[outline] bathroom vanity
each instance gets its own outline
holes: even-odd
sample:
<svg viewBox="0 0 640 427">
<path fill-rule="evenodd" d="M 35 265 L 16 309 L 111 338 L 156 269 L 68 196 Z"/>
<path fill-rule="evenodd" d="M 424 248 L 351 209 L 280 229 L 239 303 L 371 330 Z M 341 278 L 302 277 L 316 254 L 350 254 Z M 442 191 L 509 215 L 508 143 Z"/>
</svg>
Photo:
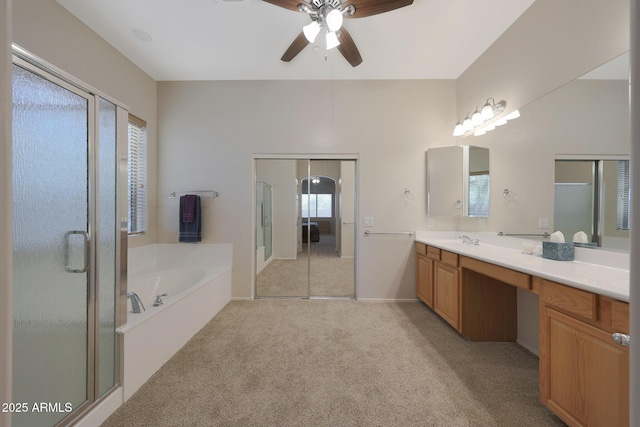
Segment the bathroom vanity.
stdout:
<svg viewBox="0 0 640 427">
<path fill-rule="evenodd" d="M 629 269 L 581 261 L 563 262 L 522 254 L 517 248 L 482 243 L 478 245 L 466 244 L 461 240 L 428 233 L 418 233 L 416 239 L 416 291 L 418 298 L 431 308 L 463 336 L 472 341 L 517 341 L 517 288 L 539 295 L 540 385 L 540 400 L 570 426 L 629 426 L 629 350 L 627 338 L 629 331 Z"/>
</svg>

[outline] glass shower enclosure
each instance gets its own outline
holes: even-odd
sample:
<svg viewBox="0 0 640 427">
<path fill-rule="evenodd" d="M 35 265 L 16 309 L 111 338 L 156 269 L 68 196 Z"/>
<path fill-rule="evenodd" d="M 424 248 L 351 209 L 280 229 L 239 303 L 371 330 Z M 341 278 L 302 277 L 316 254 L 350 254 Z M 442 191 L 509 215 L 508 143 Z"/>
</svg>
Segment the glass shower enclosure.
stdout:
<svg viewBox="0 0 640 427">
<path fill-rule="evenodd" d="M 51 426 L 70 422 L 118 384 L 116 340 L 116 301 L 118 289 L 120 237 L 117 192 L 118 160 L 118 139 L 124 110 L 113 102 L 85 89 L 68 78 L 45 69 L 29 56 L 15 54 L 13 69 L 13 374 L 12 395 L 14 402 L 28 402 L 28 410 L 12 413 L 12 425 L 17 426 Z"/>
</svg>

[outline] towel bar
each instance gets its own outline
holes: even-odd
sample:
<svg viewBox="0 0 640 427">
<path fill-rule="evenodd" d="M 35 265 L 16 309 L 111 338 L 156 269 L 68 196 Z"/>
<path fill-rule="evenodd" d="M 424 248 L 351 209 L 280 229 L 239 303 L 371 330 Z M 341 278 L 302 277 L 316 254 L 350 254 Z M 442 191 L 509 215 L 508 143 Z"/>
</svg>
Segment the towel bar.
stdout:
<svg viewBox="0 0 640 427">
<path fill-rule="evenodd" d="M 363 234 L 367 237 L 371 235 L 377 234 L 378 235 L 410 235 L 414 237 L 415 233 L 414 231 L 402 232 L 372 232 L 368 230 L 366 230 Z"/>
<path fill-rule="evenodd" d="M 217 191 L 209 190 L 170 190 L 168 198 L 175 198 L 181 195 L 193 194 L 205 198 L 209 198 L 213 199 L 219 196 L 219 194 Z"/>
<path fill-rule="evenodd" d="M 542 237 L 546 238 L 550 237 L 550 234 L 547 232 L 545 232 L 541 234 L 519 234 L 517 233 L 509 234 L 501 232 L 498 232 L 498 236 L 523 236 L 538 237 Z"/>
</svg>

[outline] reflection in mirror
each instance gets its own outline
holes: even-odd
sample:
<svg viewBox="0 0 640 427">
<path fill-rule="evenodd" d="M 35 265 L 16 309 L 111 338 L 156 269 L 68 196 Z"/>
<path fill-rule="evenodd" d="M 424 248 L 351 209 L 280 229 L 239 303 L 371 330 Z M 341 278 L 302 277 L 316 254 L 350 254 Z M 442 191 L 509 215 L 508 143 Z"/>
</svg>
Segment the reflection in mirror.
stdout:
<svg viewBox="0 0 640 427">
<path fill-rule="evenodd" d="M 489 211 L 490 194 L 489 149 L 475 146 L 450 146 L 433 148 L 427 151 L 427 212 L 430 217 L 442 216 L 447 217 L 459 216 L 480 217 L 488 217 Z"/>
<path fill-rule="evenodd" d="M 489 217 L 490 176 L 489 171 L 489 149 L 481 147 L 469 146 L 468 175 L 468 190 L 465 194 L 467 195 L 468 217 Z"/>
<path fill-rule="evenodd" d="M 589 183 L 596 188 L 582 190 L 590 194 L 598 187 L 597 181 L 576 178 L 555 180 L 555 160 L 615 160 L 630 155 L 628 53 L 564 85 L 525 106 L 519 106 L 521 119 L 479 137 L 466 137 L 480 145 L 491 148 L 491 180 L 495 195 L 491 207 L 491 217 L 487 224 L 490 229 L 514 235 L 541 236 L 566 227 L 560 222 L 556 225 L 555 204 L 555 184 L 571 182 Z M 607 190 L 598 201 L 583 201 L 585 208 L 568 216 L 570 224 L 578 222 L 578 218 L 586 218 L 589 225 L 580 225 L 585 230 L 563 231 L 567 240 L 572 240 L 574 232 L 583 231 L 588 235 L 587 241 L 600 243 L 605 248 L 628 248 L 628 241 L 623 232 L 593 229 L 595 206 L 599 207 L 598 215 L 615 216 L 618 200 Z M 479 228 L 479 221 L 461 222 L 460 227 Z M 558 221 L 562 221 L 563 214 L 558 212 Z M 516 192 L 519 197 L 508 197 Z M 590 177 L 591 168 L 587 167 Z M 560 200 L 567 200 L 563 195 Z M 601 226 L 610 229 L 608 225 Z"/>
<path fill-rule="evenodd" d="M 555 160 L 555 185 L 554 228 L 564 234 L 567 241 L 573 241 L 585 246 L 599 246 L 604 248 L 629 250 L 629 226 L 628 222 L 630 197 L 629 186 L 629 158 L 617 159 Z M 574 238 L 575 233 L 585 232 L 587 242 L 581 242 L 579 238 Z"/>
<path fill-rule="evenodd" d="M 355 297 L 355 160 L 268 159 L 256 159 L 256 297 Z M 272 214 L 269 220 L 268 196 L 271 195 Z M 268 250 L 270 234 L 272 250 Z"/>
</svg>

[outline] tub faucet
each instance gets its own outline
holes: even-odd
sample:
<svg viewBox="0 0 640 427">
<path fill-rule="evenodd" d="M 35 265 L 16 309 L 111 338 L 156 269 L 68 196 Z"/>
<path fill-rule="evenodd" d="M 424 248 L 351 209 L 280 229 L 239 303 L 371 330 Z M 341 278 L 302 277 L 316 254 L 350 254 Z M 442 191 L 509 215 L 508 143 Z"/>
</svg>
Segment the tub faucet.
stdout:
<svg viewBox="0 0 640 427">
<path fill-rule="evenodd" d="M 163 303 L 162 297 L 169 295 L 166 293 L 164 293 L 160 295 L 157 295 L 155 301 L 153 305 L 155 307 L 162 305 Z"/>
<path fill-rule="evenodd" d="M 141 300 L 138 295 L 134 292 L 128 292 L 128 296 L 130 300 L 131 298 L 132 308 L 134 313 L 141 313 L 145 311 L 145 308 Z"/>
</svg>

